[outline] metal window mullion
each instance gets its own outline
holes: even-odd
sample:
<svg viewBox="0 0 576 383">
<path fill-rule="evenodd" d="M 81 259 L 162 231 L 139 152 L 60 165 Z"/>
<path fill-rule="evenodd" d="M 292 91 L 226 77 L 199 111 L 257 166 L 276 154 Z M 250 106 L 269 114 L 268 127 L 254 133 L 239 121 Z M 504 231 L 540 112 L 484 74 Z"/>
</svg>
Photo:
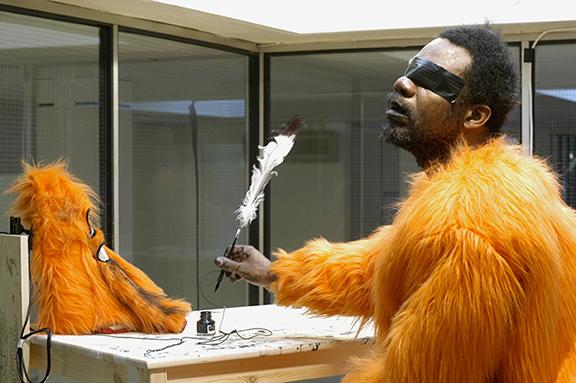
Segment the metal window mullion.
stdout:
<svg viewBox="0 0 576 383">
<path fill-rule="evenodd" d="M 112 64 L 111 73 L 111 109 L 112 139 L 112 172 L 113 194 L 113 226 L 114 250 L 119 251 L 120 237 L 119 198 L 119 81 L 118 54 L 119 38 L 118 25 L 112 25 L 112 40 L 111 53 L 112 57 L 111 64 Z"/>
<path fill-rule="evenodd" d="M 248 186 L 251 182 L 251 163 L 258 153 L 258 146 L 261 143 L 259 131 L 261 116 L 259 108 L 260 102 L 260 59 L 259 55 L 252 55 L 248 57 L 248 106 L 247 110 L 248 120 L 248 132 L 246 144 L 248 149 L 246 152 L 246 161 L 247 165 L 246 180 Z M 256 248 L 260 248 L 262 236 L 261 223 L 262 209 L 258 215 L 257 222 L 249 226 L 249 243 Z M 261 288 L 251 285 L 247 287 L 247 301 L 249 305 L 258 305 L 262 304 L 262 297 Z"/>
<path fill-rule="evenodd" d="M 265 67 L 264 62 L 265 58 L 263 53 L 259 53 L 258 56 L 258 141 L 259 145 L 264 145 L 264 125 L 265 91 Z M 265 231 L 270 229 L 270 227 L 266 227 L 267 222 L 269 225 L 269 220 L 265 220 L 265 214 L 269 214 L 265 209 L 264 204 L 262 204 L 262 211 L 258 218 L 258 249 L 265 251 L 264 247 L 265 245 Z M 259 304 L 262 305 L 270 302 L 265 302 L 264 296 L 265 296 L 263 288 L 259 288 Z M 252 172 L 250 168 L 248 172 Z"/>
<path fill-rule="evenodd" d="M 261 52 L 259 55 L 259 104 L 259 145 L 264 145 L 265 139 L 269 133 L 270 120 L 271 116 L 270 67 L 271 65 L 269 56 Z M 262 212 L 259 216 L 260 238 L 259 249 L 271 258 L 271 246 L 270 242 L 271 236 L 271 217 L 270 213 L 271 199 L 270 185 L 268 185 L 266 194 L 262 208 Z M 260 304 L 271 304 L 271 295 L 266 289 L 260 288 Z"/>
<path fill-rule="evenodd" d="M 533 135 L 534 131 L 533 122 L 533 77 L 532 73 L 533 69 L 533 63 L 524 61 L 525 50 L 530 47 L 530 40 L 521 40 L 521 56 L 520 60 L 521 70 L 521 102 L 522 106 L 521 113 L 521 138 L 523 146 L 529 154 L 533 154 Z"/>
</svg>

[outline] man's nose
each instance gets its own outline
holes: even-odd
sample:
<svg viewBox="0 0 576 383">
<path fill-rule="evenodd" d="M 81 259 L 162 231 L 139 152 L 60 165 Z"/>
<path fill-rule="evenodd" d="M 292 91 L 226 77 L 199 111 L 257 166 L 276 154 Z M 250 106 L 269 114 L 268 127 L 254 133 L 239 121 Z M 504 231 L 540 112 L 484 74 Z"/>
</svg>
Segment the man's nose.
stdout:
<svg viewBox="0 0 576 383">
<path fill-rule="evenodd" d="M 400 76 L 395 82 L 393 87 L 396 92 L 403 97 L 410 98 L 414 96 L 416 92 L 417 87 L 415 83 L 406 76 Z"/>
</svg>

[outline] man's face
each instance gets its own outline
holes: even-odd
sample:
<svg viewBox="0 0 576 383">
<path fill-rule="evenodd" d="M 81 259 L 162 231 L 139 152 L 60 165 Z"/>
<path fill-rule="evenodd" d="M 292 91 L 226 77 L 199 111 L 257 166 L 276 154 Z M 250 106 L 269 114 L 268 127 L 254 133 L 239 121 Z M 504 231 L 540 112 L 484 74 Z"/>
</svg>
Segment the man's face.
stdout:
<svg viewBox="0 0 576 383">
<path fill-rule="evenodd" d="M 405 75 L 397 79 L 394 85 L 394 91 L 389 100 L 389 105 L 386 115 L 388 121 L 384 135 L 386 140 L 413 153 L 421 167 L 432 160 L 439 159 L 449 153 L 450 148 L 461 135 L 463 127 L 463 108 L 459 107 L 457 103 L 451 103 L 446 99 L 431 90 L 417 84 Z M 454 45 L 445 39 L 438 38 L 426 45 L 416 56 L 420 59 L 427 60 L 462 78 L 467 68 L 471 63 L 471 57 L 466 49 Z"/>
</svg>

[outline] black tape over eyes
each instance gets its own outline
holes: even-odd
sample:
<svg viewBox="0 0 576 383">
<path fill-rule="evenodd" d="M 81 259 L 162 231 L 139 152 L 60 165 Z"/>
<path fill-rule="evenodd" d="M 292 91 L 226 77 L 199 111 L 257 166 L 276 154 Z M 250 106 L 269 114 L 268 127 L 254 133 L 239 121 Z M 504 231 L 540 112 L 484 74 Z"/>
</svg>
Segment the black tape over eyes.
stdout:
<svg viewBox="0 0 576 383">
<path fill-rule="evenodd" d="M 404 75 L 419 86 L 426 88 L 445 99 L 452 104 L 456 99 L 465 85 L 465 81 L 460 77 L 450 72 L 438 65 L 428 60 L 415 57 L 407 69 Z"/>
</svg>

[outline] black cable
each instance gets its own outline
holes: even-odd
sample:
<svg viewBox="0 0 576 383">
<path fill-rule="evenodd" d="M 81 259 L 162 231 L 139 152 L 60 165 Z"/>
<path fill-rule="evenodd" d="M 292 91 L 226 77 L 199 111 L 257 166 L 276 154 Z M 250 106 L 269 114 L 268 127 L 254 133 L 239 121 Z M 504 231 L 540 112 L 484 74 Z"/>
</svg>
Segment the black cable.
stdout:
<svg viewBox="0 0 576 383">
<path fill-rule="evenodd" d="M 201 287 L 201 283 L 199 283 L 198 286 L 200 294 L 204 299 L 206 301 L 214 307 L 211 308 L 219 308 L 226 307 L 223 305 L 214 303 L 205 295 Z M 205 277 L 207 277 L 211 275 L 219 272 L 217 269 L 206 274 L 205 273 Z"/>
<path fill-rule="evenodd" d="M 247 328 L 249 329 L 233 330 L 228 333 L 221 331 L 221 334 L 215 336 L 205 341 L 196 344 L 202 345 L 217 346 L 222 344 L 228 340 L 230 336 L 235 334 L 243 340 L 249 340 L 261 336 L 267 337 L 273 334 L 271 330 L 264 328 Z M 244 336 L 241 334 L 249 331 L 255 331 L 256 333 L 252 335 L 248 336 Z"/>
<path fill-rule="evenodd" d="M 206 337 L 192 337 L 170 338 L 155 338 L 132 336 L 118 336 L 106 334 L 91 334 L 94 336 L 101 336 L 119 339 L 130 339 L 150 341 L 166 341 L 177 342 L 175 343 L 159 349 L 149 349 L 144 352 L 144 357 L 152 357 L 151 353 L 161 351 L 165 349 L 177 346 L 183 344 L 185 340 L 204 340 Z"/>
<path fill-rule="evenodd" d="M 51 370 L 51 341 L 52 333 L 49 328 L 43 328 L 41 329 L 32 331 L 25 335 L 21 336 L 17 350 L 16 356 L 17 364 L 17 369 L 20 380 L 21 383 L 42 383 L 46 382 L 49 377 Z M 23 353 L 23 349 L 24 341 L 33 335 L 39 334 L 40 333 L 47 333 L 47 341 L 46 345 L 47 355 L 47 364 L 46 371 L 44 376 L 41 381 L 36 382 L 32 381 L 27 372 L 26 367 L 24 363 Z"/>
<path fill-rule="evenodd" d="M 32 295 L 33 283 L 31 276 L 31 258 L 32 232 L 28 230 L 23 231 L 29 235 L 28 264 L 28 270 L 29 288 L 28 292 L 29 298 L 26 316 L 21 330 L 19 343 L 16 352 L 16 359 L 18 375 L 21 383 L 43 383 L 47 381 L 51 371 L 51 341 L 52 333 L 49 328 L 44 328 L 37 330 L 31 331 L 26 334 L 24 334 L 26 326 L 28 325 L 30 319 L 30 315 L 33 293 Z M 23 356 L 23 347 L 26 340 L 33 335 L 39 334 L 41 333 L 47 333 L 47 339 L 46 347 L 47 353 L 47 365 L 44 377 L 40 381 L 36 382 L 31 380 L 26 369 Z"/>
<path fill-rule="evenodd" d="M 270 329 L 256 327 L 238 330 L 233 330 L 229 332 L 220 331 L 220 334 L 208 338 L 204 336 L 195 337 L 191 336 L 187 336 L 178 338 L 155 338 L 132 336 L 127 336 L 103 334 L 92 334 L 94 335 L 114 338 L 119 339 L 132 339 L 150 341 L 171 341 L 175 343 L 156 349 L 147 349 L 144 353 L 144 357 L 152 357 L 152 353 L 160 352 L 184 344 L 186 340 L 198 340 L 197 345 L 213 346 L 217 346 L 222 344 L 229 340 L 230 336 L 235 335 L 244 340 L 250 340 L 260 336 L 267 337 L 273 335 L 273 333 Z M 255 332 L 251 335 L 243 335 L 248 332 Z"/>
<path fill-rule="evenodd" d="M 233 330 L 227 333 L 220 330 L 220 334 L 208 338 L 202 337 L 203 338 L 195 337 L 183 337 L 178 339 L 177 343 L 172 344 L 156 349 L 147 349 L 143 355 L 150 358 L 152 353 L 160 352 L 184 344 L 186 340 L 202 340 L 196 343 L 197 345 L 216 346 L 223 344 L 230 338 L 230 336 L 235 334 L 243 340 L 249 340 L 261 336 L 267 337 L 273 334 L 271 330 L 264 328 L 247 328 L 249 329 Z M 248 336 L 244 336 L 241 334 L 249 331 L 255 331 L 255 334 Z M 143 338 L 149 340 L 151 339 Z"/>
<path fill-rule="evenodd" d="M 178 338 L 155 338 L 136 336 L 128 336 L 105 334 L 94 334 L 92 335 L 123 339 L 131 339 L 151 341 L 170 341 L 177 342 L 157 349 L 148 349 L 144 352 L 144 356 L 152 358 L 153 357 L 152 353 L 160 352 L 184 344 L 186 340 L 199 340 L 196 345 L 215 346 L 221 345 L 229 339 L 231 335 L 235 334 L 240 338 L 244 340 L 249 340 L 259 336 L 270 336 L 274 333 L 269 329 L 257 327 L 238 330 L 233 330 L 229 332 L 220 331 L 225 317 L 226 308 L 224 307 L 218 331 L 220 333 L 211 337 L 202 336 L 196 337 L 190 336 L 186 336 Z M 254 335 L 244 336 L 243 334 L 250 331 L 255 331 Z"/>
<path fill-rule="evenodd" d="M 195 178 L 195 207 L 196 211 L 195 224 L 195 236 L 196 242 L 195 246 L 196 256 L 196 299 L 198 307 L 200 307 L 200 270 L 199 272 L 200 265 L 199 258 L 200 250 L 199 241 L 200 243 L 199 230 L 200 221 L 199 194 L 199 180 L 198 149 L 198 118 L 196 109 L 193 100 L 189 107 L 189 115 L 191 131 L 192 146 L 193 150 Z"/>
<path fill-rule="evenodd" d="M 145 357 L 153 357 L 152 353 L 164 351 L 164 350 L 184 344 L 186 340 L 202 340 L 205 338 L 193 337 L 182 337 L 177 340 L 177 343 L 174 343 L 161 348 L 155 349 L 147 349 L 144 354 Z"/>
</svg>

